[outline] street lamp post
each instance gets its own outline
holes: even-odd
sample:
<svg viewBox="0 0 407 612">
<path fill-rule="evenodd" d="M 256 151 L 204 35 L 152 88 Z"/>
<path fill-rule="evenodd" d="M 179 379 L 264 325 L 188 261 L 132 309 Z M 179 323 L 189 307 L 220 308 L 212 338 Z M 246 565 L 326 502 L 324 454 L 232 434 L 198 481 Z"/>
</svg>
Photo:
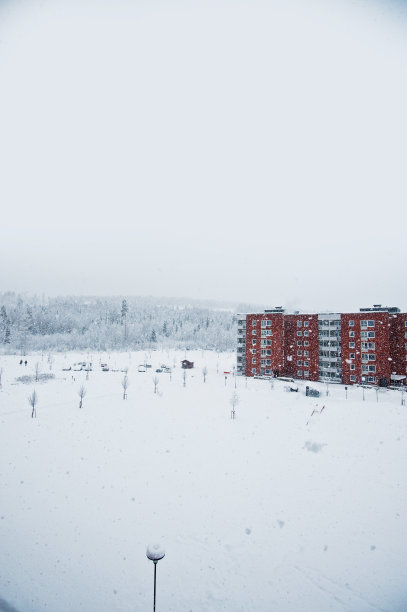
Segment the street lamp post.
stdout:
<svg viewBox="0 0 407 612">
<path fill-rule="evenodd" d="M 153 561 L 154 565 L 154 596 L 153 611 L 155 612 L 156 608 L 156 568 L 158 561 L 162 559 L 165 555 L 165 551 L 159 544 L 154 544 L 147 547 L 146 555 L 148 559 Z"/>
</svg>

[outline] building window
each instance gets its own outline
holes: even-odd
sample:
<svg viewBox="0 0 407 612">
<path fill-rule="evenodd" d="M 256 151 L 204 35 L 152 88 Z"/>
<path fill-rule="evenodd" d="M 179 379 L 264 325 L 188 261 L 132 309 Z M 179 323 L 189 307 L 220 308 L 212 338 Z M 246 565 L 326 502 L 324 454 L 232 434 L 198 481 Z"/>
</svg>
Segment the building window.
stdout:
<svg viewBox="0 0 407 612">
<path fill-rule="evenodd" d="M 355 370 L 355 365 L 353 364 L 350 365 L 350 370 L 353 370 L 351 371 Z"/>
<path fill-rule="evenodd" d="M 307 357 L 309 356 L 309 351 L 304 351 L 304 356 Z"/>
<path fill-rule="evenodd" d="M 258 323 L 257 322 L 256 320 L 252 320 L 252 326 L 254 326 Z"/>
<path fill-rule="evenodd" d="M 309 331 L 307 330 L 304 331 L 304 336 L 308 337 L 309 335 Z"/>
<path fill-rule="evenodd" d="M 309 341 L 305 340 L 307 341 L 304 341 L 304 346 L 309 346 Z"/>
<path fill-rule="evenodd" d="M 297 351 L 297 356 L 302 356 L 302 351 L 300 350 Z"/>
<path fill-rule="evenodd" d="M 304 323 L 304 327 L 309 327 L 309 321 L 305 321 Z M 305 376 L 305 373 L 304 374 Z"/>
<path fill-rule="evenodd" d="M 407 327 L 407 319 L 405 322 L 405 327 Z"/>
<path fill-rule="evenodd" d="M 302 321 L 298 320 L 300 321 L 297 321 L 297 326 L 300 327 L 302 326 Z"/>
<path fill-rule="evenodd" d="M 267 327 L 271 326 L 271 323 L 273 323 L 269 320 L 267 320 Z"/>
<path fill-rule="evenodd" d="M 297 331 L 297 336 L 302 336 L 302 331 Z"/>
<path fill-rule="evenodd" d="M 374 365 L 369 365 L 368 367 L 368 371 L 371 372 L 376 372 L 376 366 Z"/>
<path fill-rule="evenodd" d="M 261 333 L 261 337 L 266 337 L 267 333 L 267 330 L 264 329 L 264 331 L 262 328 Z"/>
<path fill-rule="evenodd" d="M 309 371 L 304 371 L 304 375 L 305 377 L 309 377 Z"/>
<path fill-rule="evenodd" d="M 302 346 L 302 341 L 298 340 L 300 341 L 297 341 L 297 346 Z"/>
<path fill-rule="evenodd" d="M 368 382 L 375 383 L 376 381 L 376 377 L 370 376 L 368 376 Z"/>
<path fill-rule="evenodd" d="M 355 353 L 350 353 L 349 357 L 351 358 L 349 359 L 355 359 Z"/>
<path fill-rule="evenodd" d="M 352 327 L 354 326 L 354 320 L 349 320 L 349 326 Z"/>
<path fill-rule="evenodd" d="M 252 330 L 252 335 L 257 335 L 257 330 Z"/>
<path fill-rule="evenodd" d="M 374 320 L 368 320 L 368 327 L 375 327 L 375 323 Z"/>
<path fill-rule="evenodd" d="M 253 373 L 251 374 L 256 374 L 256 368 L 252 368 L 251 372 Z"/>
<path fill-rule="evenodd" d="M 256 346 L 256 342 L 257 343 L 256 339 L 252 339 L 252 346 Z"/>
<path fill-rule="evenodd" d="M 255 365 L 256 363 L 256 358 L 252 358 L 252 364 Z"/>
<path fill-rule="evenodd" d="M 355 382 L 356 380 L 356 376 L 354 375 L 350 375 L 350 380 L 351 382 Z"/>
<path fill-rule="evenodd" d="M 367 332 L 368 338 L 375 338 L 375 332 L 373 331 L 369 331 Z"/>
<path fill-rule="evenodd" d="M 266 321 L 264 320 L 261 321 L 261 326 L 262 328 L 266 327 Z"/>
<path fill-rule="evenodd" d="M 297 366 L 302 366 L 302 360 L 298 360 L 297 362 Z"/>
<path fill-rule="evenodd" d="M 271 365 L 271 360 L 269 359 L 266 360 L 266 365 Z"/>
<path fill-rule="evenodd" d="M 265 359 L 261 359 L 261 366 L 265 366 L 266 365 L 265 362 L 266 360 Z"/>
<path fill-rule="evenodd" d="M 355 342 L 349 342 L 349 348 L 355 348 Z"/>
<path fill-rule="evenodd" d="M 265 372 L 266 375 L 270 375 L 271 373 L 270 369 L 266 369 Z"/>
<path fill-rule="evenodd" d="M 376 359 L 376 358 L 375 354 L 369 354 L 368 357 L 369 361 L 375 361 Z"/>
<path fill-rule="evenodd" d="M 367 327 L 368 323 L 368 321 L 366 320 L 361 320 L 360 323 L 361 327 Z"/>
<path fill-rule="evenodd" d="M 368 372 L 368 366 L 366 365 L 362 365 L 362 372 L 364 373 Z"/>
<path fill-rule="evenodd" d="M 297 372 L 297 376 L 299 377 L 302 376 L 302 370 L 298 370 Z"/>
<path fill-rule="evenodd" d="M 309 361 L 304 361 L 304 367 L 309 367 Z"/>
<path fill-rule="evenodd" d="M 349 331 L 349 337 L 355 337 L 355 332 L 353 331 Z"/>
<path fill-rule="evenodd" d="M 271 330 L 267 330 L 267 336 L 271 336 L 272 335 L 272 331 Z"/>
</svg>

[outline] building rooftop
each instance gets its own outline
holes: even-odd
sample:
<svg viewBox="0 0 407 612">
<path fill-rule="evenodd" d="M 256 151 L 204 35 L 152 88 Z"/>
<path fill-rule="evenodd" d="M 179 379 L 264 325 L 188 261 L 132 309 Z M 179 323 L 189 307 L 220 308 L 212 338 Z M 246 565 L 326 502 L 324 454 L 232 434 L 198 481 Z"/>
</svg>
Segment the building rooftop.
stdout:
<svg viewBox="0 0 407 612">
<path fill-rule="evenodd" d="M 372 307 L 360 308 L 360 312 L 382 312 L 397 313 L 401 310 L 397 307 L 392 307 L 384 306 L 376 304 Z"/>
</svg>

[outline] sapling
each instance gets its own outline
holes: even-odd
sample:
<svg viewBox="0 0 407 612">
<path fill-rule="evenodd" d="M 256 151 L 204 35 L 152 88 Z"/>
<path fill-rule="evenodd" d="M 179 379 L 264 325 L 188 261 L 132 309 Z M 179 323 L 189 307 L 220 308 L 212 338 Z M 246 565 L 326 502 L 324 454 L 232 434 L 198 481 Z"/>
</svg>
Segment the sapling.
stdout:
<svg viewBox="0 0 407 612">
<path fill-rule="evenodd" d="M 3 368 L 0 368 L 0 389 L 2 389 L 2 382 Z"/>
<path fill-rule="evenodd" d="M 232 420 L 236 418 L 235 413 L 235 409 L 239 402 L 239 398 L 237 393 L 235 392 L 234 392 L 231 397 L 230 402 L 232 406 L 231 414 L 231 418 Z"/>
<path fill-rule="evenodd" d="M 36 406 L 38 401 L 38 397 L 36 392 L 35 389 L 34 389 L 32 393 L 28 398 L 29 403 L 32 408 L 31 418 L 33 418 L 37 416 L 36 413 Z"/>
<path fill-rule="evenodd" d="M 85 397 L 86 393 L 87 392 L 85 387 L 82 385 L 79 389 L 78 394 L 80 399 L 79 408 L 81 409 L 83 406 L 83 398 Z"/>
<path fill-rule="evenodd" d="M 183 384 L 184 388 L 186 386 L 187 374 L 186 370 L 183 370 L 183 375 L 182 373 L 183 380 Z"/>
<path fill-rule="evenodd" d="M 202 369 L 202 371 L 204 383 L 206 382 L 206 378 L 208 371 L 207 367 L 205 365 Z"/>
<path fill-rule="evenodd" d="M 159 382 L 159 378 L 158 376 L 154 376 L 152 380 L 153 380 L 154 388 L 154 393 L 156 394 L 158 392 L 157 390 Z"/>
<path fill-rule="evenodd" d="M 122 380 L 123 394 L 123 400 L 127 399 L 127 389 L 129 385 L 129 382 L 127 374 L 126 373 Z"/>
<path fill-rule="evenodd" d="M 40 374 L 40 363 L 38 362 L 36 362 L 35 367 L 35 381 L 38 382 Z"/>
</svg>

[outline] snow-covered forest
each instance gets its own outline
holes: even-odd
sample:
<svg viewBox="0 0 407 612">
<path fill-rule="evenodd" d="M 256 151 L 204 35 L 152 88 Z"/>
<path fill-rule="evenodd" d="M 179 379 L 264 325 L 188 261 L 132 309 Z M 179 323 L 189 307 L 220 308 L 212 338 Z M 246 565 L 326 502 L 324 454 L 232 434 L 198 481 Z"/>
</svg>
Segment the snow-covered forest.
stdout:
<svg viewBox="0 0 407 612">
<path fill-rule="evenodd" d="M 22 354 L 30 351 L 43 350 L 63 351 L 70 350 L 82 350 L 139 349 L 161 347 L 200 349 L 204 348 L 222 351 L 235 349 L 236 340 L 236 310 L 246 309 L 245 305 L 221 304 L 191 300 L 145 297 L 63 297 L 49 298 L 20 295 L 13 292 L 0 294 L 0 335 L 1 351 L 7 353 L 18 352 Z"/>
</svg>

